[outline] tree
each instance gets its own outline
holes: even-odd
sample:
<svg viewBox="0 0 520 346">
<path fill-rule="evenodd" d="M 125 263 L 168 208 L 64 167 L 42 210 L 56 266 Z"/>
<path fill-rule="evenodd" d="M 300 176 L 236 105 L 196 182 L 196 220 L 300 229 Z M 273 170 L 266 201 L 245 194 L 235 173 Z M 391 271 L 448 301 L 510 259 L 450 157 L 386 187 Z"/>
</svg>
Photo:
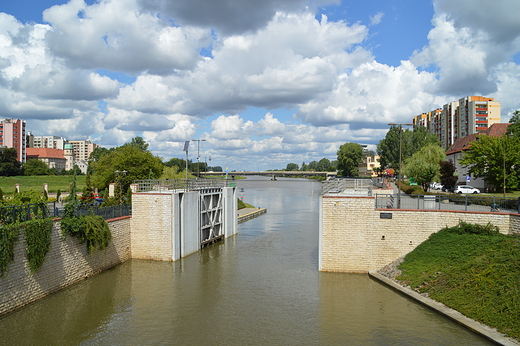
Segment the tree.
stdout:
<svg viewBox="0 0 520 346">
<path fill-rule="evenodd" d="M 128 145 L 124 145 L 117 148 L 108 154 L 102 157 L 97 161 L 91 163 L 93 169 L 92 178 L 92 184 L 100 189 L 106 189 L 110 183 L 116 182 L 116 171 L 126 171 L 126 175 L 122 175 L 118 181 L 121 183 L 122 191 L 126 191 L 133 180 L 149 179 L 150 170 L 155 179 L 160 177 L 164 167 L 160 158 L 155 156 L 150 151 L 144 151 L 134 146 Z"/>
<path fill-rule="evenodd" d="M 130 142 L 124 144 L 124 146 L 132 146 L 142 151 L 147 151 L 149 145 L 142 137 L 138 136 L 133 138 L 132 138 Z"/>
<path fill-rule="evenodd" d="M 285 170 L 288 171 L 298 171 L 299 169 L 298 165 L 295 163 L 291 163 L 287 164 L 287 165 Z"/>
<path fill-rule="evenodd" d="M 12 148 L 7 148 L 3 149 L 0 149 L 0 176 L 13 176 L 22 174 L 21 163 L 17 159 L 17 153 L 16 149 Z"/>
<path fill-rule="evenodd" d="M 329 172 L 333 170 L 331 162 L 326 158 L 322 158 L 318 163 L 317 171 L 324 172 Z"/>
<path fill-rule="evenodd" d="M 452 161 L 450 160 L 448 161 L 441 161 L 440 164 L 440 183 L 444 186 L 442 187 L 448 190 L 449 190 L 455 186 L 457 182 L 458 178 L 455 174 L 456 168 Z"/>
<path fill-rule="evenodd" d="M 499 137 L 483 135 L 479 135 L 476 141 L 472 142 L 469 148 L 458 162 L 468 168 L 468 172 L 472 174 L 476 177 L 480 177 L 493 186 L 498 190 L 504 190 L 504 179 L 506 184 L 506 189 L 517 189 L 519 186 L 520 172 L 520 137 L 516 136 L 512 137 L 505 135 Z"/>
<path fill-rule="evenodd" d="M 27 176 L 46 175 L 50 175 L 52 174 L 50 170 L 47 165 L 43 161 L 36 159 L 29 159 L 23 166 L 24 175 Z"/>
<path fill-rule="evenodd" d="M 377 144 L 377 152 L 380 157 L 379 161 L 381 165 L 382 169 L 389 168 L 394 168 L 395 170 L 399 170 L 399 149 L 401 146 L 401 161 L 403 162 L 426 145 L 431 144 L 441 145 L 436 135 L 429 133 L 425 127 L 421 126 L 415 126 L 412 132 L 408 129 L 402 129 L 401 136 L 401 141 L 399 134 L 399 126 L 392 126 L 383 139 Z"/>
<path fill-rule="evenodd" d="M 429 184 L 439 178 L 440 166 L 440 162 L 445 159 L 445 153 L 443 149 L 436 144 L 428 144 L 418 151 L 405 161 L 403 172 L 409 177 L 413 178 L 417 183 L 423 187 L 424 191 L 427 191 Z"/>
<path fill-rule="evenodd" d="M 340 146 L 337 152 L 338 160 L 338 165 L 337 167 L 339 175 L 344 176 L 358 176 L 358 166 L 361 161 L 363 157 L 363 148 L 360 144 L 354 143 L 346 143 Z"/>
<path fill-rule="evenodd" d="M 516 110 L 513 114 L 509 121 L 510 125 L 508 126 L 506 134 L 509 135 L 513 134 L 512 135 L 516 137 L 520 137 L 520 110 Z"/>
</svg>

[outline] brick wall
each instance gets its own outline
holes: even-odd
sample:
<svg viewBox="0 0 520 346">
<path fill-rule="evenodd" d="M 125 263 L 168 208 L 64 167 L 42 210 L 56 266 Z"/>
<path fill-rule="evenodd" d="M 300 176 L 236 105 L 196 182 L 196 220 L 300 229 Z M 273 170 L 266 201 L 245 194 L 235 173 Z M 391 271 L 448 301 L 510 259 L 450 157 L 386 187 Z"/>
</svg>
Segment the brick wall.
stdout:
<svg viewBox="0 0 520 346">
<path fill-rule="evenodd" d="M 134 193 L 132 196 L 132 210 L 133 216 L 131 222 L 131 248 L 132 258 L 143 259 L 166 260 L 172 260 L 172 237 L 173 217 L 172 213 L 173 201 L 173 196 L 171 192 L 167 193 Z"/>
<path fill-rule="evenodd" d="M 20 234 L 20 239 L 16 242 L 14 250 L 14 261 L 9 266 L 7 276 L 0 279 L 0 315 L 4 314 L 44 297 L 52 293 L 116 265 L 130 258 L 130 217 L 123 217 L 107 221 L 112 234 L 112 239 L 107 249 L 89 255 L 84 244 L 79 244 L 78 238 L 67 236 L 63 241 L 59 222 L 55 222 L 52 232 L 50 249 L 41 268 L 32 276 L 25 256 L 25 242 L 22 231 Z"/>
<path fill-rule="evenodd" d="M 457 225 L 460 220 L 471 223 L 485 224 L 489 222 L 499 227 L 503 234 L 520 233 L 520 215 L 501 213 L 485 213 L 425 210 L 374 210 L 374 197 L 366 197 L 322 196 L 320 206 L 320 243 L 319 270 L 324 271 L 351 272 L 366 272 L 379 269 L 411 251 L 433 233 L 444 227 Z M 381 218 L 382 213 L 386 215 L 392 218 Z"/>
</svg>

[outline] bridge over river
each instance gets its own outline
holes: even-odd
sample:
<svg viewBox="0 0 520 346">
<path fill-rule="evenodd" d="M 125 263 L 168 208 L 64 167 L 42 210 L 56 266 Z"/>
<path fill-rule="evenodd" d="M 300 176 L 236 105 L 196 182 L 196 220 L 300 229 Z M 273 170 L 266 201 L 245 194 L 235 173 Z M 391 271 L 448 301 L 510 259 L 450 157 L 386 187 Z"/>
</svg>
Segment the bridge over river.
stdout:
<svg viewBox="0 0 520 346">
<path fill-rule="evenodd" d="M 306 177 L 315 176 L 336 177 L 338 172 L 329 172 L 307 171 L 234 171 L 232 172 L 228 172 L 228 175 L 233 176 L 259 176 L 282 177 Z M 200 172 L 200 176 L 221 176 L 227 174 L 224 172 Z"/>
</svg>

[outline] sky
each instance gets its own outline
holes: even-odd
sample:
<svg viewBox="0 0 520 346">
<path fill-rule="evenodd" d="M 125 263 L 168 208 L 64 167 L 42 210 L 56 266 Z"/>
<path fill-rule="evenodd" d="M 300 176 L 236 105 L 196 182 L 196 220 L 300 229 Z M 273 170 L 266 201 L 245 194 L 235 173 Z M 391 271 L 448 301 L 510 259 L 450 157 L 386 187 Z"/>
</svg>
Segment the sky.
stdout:
<svg viewBox="0 0 520 346">
<path fill-rule="evenodd" d="M 507 123 L 513 111 L 520 108 L 520 0 L 364 0 L 96 0 L 0 0 L 0 118 L 25 119 L 29 131 L 36 135 L 56 135 L 72 140 L 88 139 L 106 148 L 119 146 L 139 135 L 146 140 L 152 153 L 166 161 L 173 157 L 185 158 L 184 141 L 191 141 L 188 159 L 238 171 L 282 169 L 289 163 L 301 164 L 324 158 L 336 160 L 338 147 L 347 142 L 355 142 L 373 149 L 386 134 L 390 123 L 410 123 L 413 117 L 465 96 L 480 95 L 493 98 L 501 103 L 502 121 Z"/>
</svg>

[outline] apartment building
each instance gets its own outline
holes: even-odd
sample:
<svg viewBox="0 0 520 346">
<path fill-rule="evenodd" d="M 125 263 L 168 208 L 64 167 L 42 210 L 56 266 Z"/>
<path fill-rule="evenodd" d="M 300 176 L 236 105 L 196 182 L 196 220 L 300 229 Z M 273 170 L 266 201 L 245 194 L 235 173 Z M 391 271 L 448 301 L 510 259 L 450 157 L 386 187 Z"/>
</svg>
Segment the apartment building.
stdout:
<svg viewBox="0 0 520 346">
<path fill-rule="evenodd" d="M 438 137 L 443 147 L 447 148 L 461 138 L 474 134 L 484 132 L 495 123 L 500 123 L 500 103 L 492 98 L 477 96 L 468 96 L 455 101 L 450 102 L 437 110 L 422 114 L 413 118 L 413 122 L 414 126 L 423 126 Z"/>
<path fill-rule="evenodd" d="M 98 145 L 94 143 L 93 143 L 89 140 L 84 140 L 80 141 L 68 141 L 67 143 L 72 145 L 73 147 L 73 155 L 76 162 L 79 161 L 88 161 L 90 155 L 94 149 L 98 147 Z"/>
<path fill-rule="evenodd" d="M 18 161 L 22 162 L 26 162 L 26 122 L 22 120 L 18 119 L 0 119 L 0 146 L 16 149 L 17 153 L 17 157 Z"/>
<path fill-rule="evenodd" d="M 56 136 L 34 136 L 30 131 L 27 136 L 27 148 L 48 148 L 64 150 L 64 146 L 67 141 L 65 138 Z"/>
</svg>

